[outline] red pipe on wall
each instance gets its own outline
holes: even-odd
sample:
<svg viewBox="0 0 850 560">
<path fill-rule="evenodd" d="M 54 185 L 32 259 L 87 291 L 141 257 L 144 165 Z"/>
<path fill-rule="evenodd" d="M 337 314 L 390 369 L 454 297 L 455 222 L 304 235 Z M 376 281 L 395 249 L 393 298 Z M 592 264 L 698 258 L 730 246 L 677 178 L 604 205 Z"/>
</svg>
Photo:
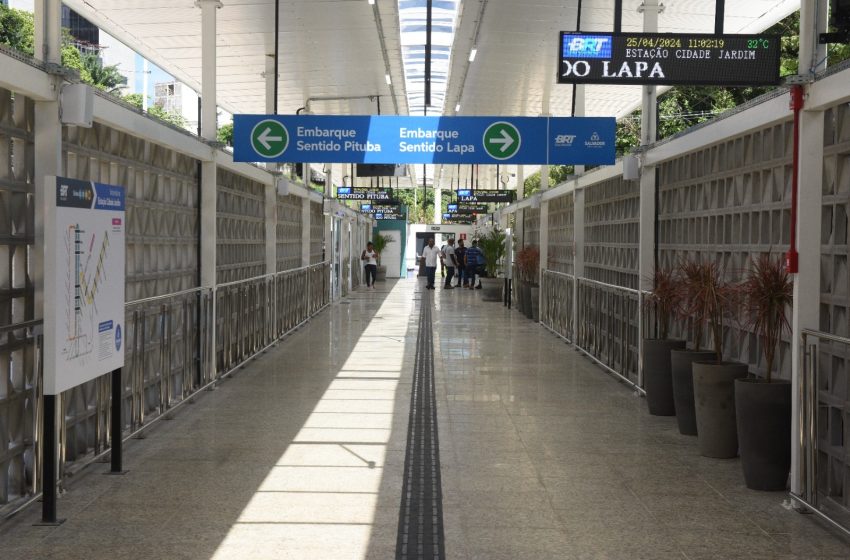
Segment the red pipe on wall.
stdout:
<svg viewBox="0 0 850 560">
<path fill-rule="evenodd" d="M 793 85 L 790 90 L 791 98 L 790 107 L 793 111 L 793 146 L 792 169 L 791 211 L 790 222 L 790 247 L 785 259 L 786 268 L 789 273 L 799 273 L 799 262 L 796 237 L 798 216 L 797 208 L 798 204 L 799 170 L 800 114 L 804 105 L 804 91 L 802 85 Z"/>
</svg>

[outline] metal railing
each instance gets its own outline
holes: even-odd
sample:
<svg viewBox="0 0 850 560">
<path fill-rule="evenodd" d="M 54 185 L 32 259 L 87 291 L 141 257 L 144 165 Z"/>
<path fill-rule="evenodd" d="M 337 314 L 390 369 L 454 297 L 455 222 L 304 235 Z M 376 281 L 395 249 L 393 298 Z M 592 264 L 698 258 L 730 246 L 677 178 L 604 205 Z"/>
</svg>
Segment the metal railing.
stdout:
<svg viewBox="0 0 850 560">
<path fill-rule="evenodd" d="M 213 385 L 330 304 L 328 262 L 307 267 L 221 285 L 213 289 L 201 288 L 129 302 L 125 306 L 128 345 L 125 357 L 123 423 L 125 440 L 135 436 L 202 391 Z M 62 394 L 59 437 L 60 479 L 106 456 L 111 440 L 109 418 L 111 400 L 109 375 L 101 377 Z M 25 484 L 0 507 L 0 520 L 19 511 L 40 497 L 41 427 L 43 395 L 41 361 L 42 349 L 41 320 L 0 327 L 0 336 L 20 347 L 34 369 L 32 386 L 19 397 L 33 403 L 26 407 L 26 417 L 18 420 L 32 428 L 29 436 L 23 438 L 19 446 L 0 452 L 0 464 L 6 456 L 26 463 Z M 216 356 L 212 357 L 212 335 L 216 332 Z"/>
<path fill-rule="evenodd" d="M 569 274 L 548 270 L 543 271 L 541 290 L 543 300 L 540 312 L 541 323 L 551 331 L 571 343 L 575 340 L 574 304 L 575 298 L 575 277 Z"/>
<path fill-rule="evenodd" d="M 643 294 L 639 290 L 613 285 L 550 270 L 544 270 L 542 288 L 544 301 L 541 310 L 541 323 L 552 332 L 573 344 L 586 355 L 616 377 L 640 393 L 644 394 L 641 361 L 643 347 L 642 340 L 647 318 L 642 306 Z"/>
<path fill-rule="evenodd" d="M 798 433 L 794 435 L 798 445 L 798 494 L 792 492 L 791 496 L 806 509 L 818 515 L 846 535 L 850 537 L 850 516 L 845 505 L 832 500 L 833 496 L 845 497 L 846 493 L 844 472 L 847 465 L 847 455 L 843 423 L 848 411 L 845 387 L 841 388 L 842 395 L 830 395 L 828 383 L 822 383 L 819 364 L 819 354 L 834 345 L 842 350 L 830 354 L 850 355 L 850 338 L 843 337 L 809 329 L 803 329 L 800 341 L 800 373 L 798 381 Z M 839 411 L 840 427 L 835 433 L 840 434 L 840 440 L 832 441 L 821 432 L 831 421 L 830 408 Z M 831 460 L 838 462 L 839 475 L 832 476 L 829 472 Z"/>
</svg>

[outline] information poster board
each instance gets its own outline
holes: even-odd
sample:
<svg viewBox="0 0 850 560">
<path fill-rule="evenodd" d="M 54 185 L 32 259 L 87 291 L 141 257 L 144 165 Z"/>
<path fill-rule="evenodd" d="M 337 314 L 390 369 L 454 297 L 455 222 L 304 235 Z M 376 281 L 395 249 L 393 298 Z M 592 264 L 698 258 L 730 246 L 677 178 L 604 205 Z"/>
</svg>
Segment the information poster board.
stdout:
<svg viewBox="0 0 850 560">
<path fill-rule="evenodd" d="M 44 276 L 44 394 L 55 395 L 124 366 L 125 334 L 125 187 L 49 176 L 45 185 Z"/>
</svg>

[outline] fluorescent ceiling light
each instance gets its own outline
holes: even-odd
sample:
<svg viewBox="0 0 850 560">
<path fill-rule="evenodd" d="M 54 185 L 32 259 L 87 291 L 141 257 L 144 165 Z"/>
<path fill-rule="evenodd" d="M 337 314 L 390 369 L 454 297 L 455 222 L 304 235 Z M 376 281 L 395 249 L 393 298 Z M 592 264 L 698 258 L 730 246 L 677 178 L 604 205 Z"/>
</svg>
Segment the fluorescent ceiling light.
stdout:
<svg viewBox="0 0 850 560">
<path fill-rule="evenodd" d="M 368 0 L 368 4 L 370 5 L 374 5 L 375 4 L 375 0 Z"/>
<path fill-rule="evenodd" d="M 474 47 L 470 52 L 468 60 L 469 62 L 473 62 L 475 60 L 477 53 L 477 48 Z"/>
<path fill-rule="evenodd" d="M 385 74 L 385 80 L 388 86 L 392 84 L 391 78 L 389 74 Z"/>
<path fill-rule="evenodd" d="M 458 103 L 455 108 L 455 112 L 459 112 L 461 108 L 461 105 Z"/>
</svg>

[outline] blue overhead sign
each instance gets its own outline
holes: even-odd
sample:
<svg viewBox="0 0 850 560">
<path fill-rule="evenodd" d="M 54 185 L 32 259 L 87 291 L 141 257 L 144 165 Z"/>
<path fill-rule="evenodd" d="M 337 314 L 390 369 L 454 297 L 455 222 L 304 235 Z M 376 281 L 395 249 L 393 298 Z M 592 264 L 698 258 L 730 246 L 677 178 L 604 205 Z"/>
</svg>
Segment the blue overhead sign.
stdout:
<svg viewBox="0 0 850 560">
<path fill-rule="evenodd" d="M 234 160 L 246 162 L 375 163 L 391 164 L 453 164 L 598 165 L 613 164 L 615 159 L 615 119 L 605 117 L 444 117 L 273 115 L 235 115 L 234 120 Z"/>
</svg>

